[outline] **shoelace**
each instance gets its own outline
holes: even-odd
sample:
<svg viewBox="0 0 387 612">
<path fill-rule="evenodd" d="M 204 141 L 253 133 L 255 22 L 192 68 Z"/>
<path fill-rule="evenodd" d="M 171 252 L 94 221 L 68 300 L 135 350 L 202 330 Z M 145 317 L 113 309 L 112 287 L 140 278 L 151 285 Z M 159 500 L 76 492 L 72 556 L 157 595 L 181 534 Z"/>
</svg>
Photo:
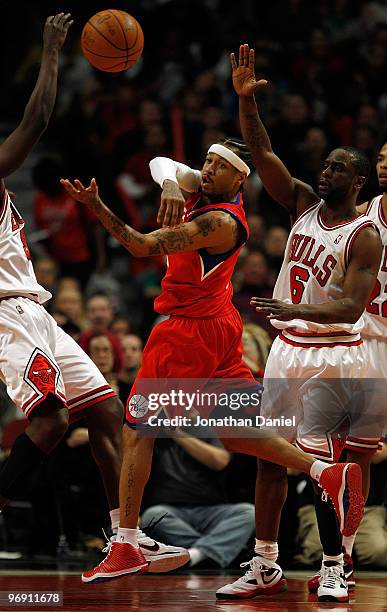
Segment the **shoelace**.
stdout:
<svg viewBox="0 0 387 612">
<path fill-rule="evenodd" d="M 109 553 L 111 548 L 112 542 L 116 541 L 116 536 L 114 533 L 110 538 L 102 527 L 102 531 L 106 541 L 105 546 L 101 551 L 105 553 Z M 153 542 L 157 541 L 150 537 L 143 531 L 137 528 L 138 540 L 139 541 L 146 545 L 152 545 Z M 165 514 L 158 518 L 157 520 L 151 519 L 150 523 L 143 528 L 149 533 L 151 533 L 159 522 L 163 520 L 167 515 L 169 513 L 165 513 Z"/>
<path fill-rule="evenodd" d="M 276 563 L 267 559 L 263 559 L 257 556 L 252 558 L 251 560 L 240 564 L 241 569 L 250 565 L 250 569 L 246 571 L 246 573 L 238 580 L 247 581 L 254 576 L 254 572 L 260 571 L 262 572 L 266 572 L 275 567 L 276 567 Z"/>
<path fill-rule="evenodd" d="M 335 565 L 337 566 L 332 566 L 328 567 L 324 566 L 321 570 L 322 582 L 323 586 L 329 588 L 334 588 L 337 580 L 341 581 L 341 569 L 340 565 Z"/>
</svg>

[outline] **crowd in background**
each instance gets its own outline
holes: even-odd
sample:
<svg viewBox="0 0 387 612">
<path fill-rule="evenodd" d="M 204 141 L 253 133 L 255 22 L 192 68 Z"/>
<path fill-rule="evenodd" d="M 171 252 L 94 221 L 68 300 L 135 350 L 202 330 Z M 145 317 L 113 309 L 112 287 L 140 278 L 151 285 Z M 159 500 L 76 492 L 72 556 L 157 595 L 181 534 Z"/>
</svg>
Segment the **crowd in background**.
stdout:
<svg viewBox="0 0 387 612">
<path fill-rule="evenodd" d="M 86 0 L 80 7 L 67 2 L 76 22 L 63 49 L 57 107 L 32 169 L 34 237 L 30 245 L 38 281 L 54 295 L 47 307 L 61 326 L 80 343 L 125 402 L 141 361 L 142 348 L 152 327 L 159 319 L 152 306 L 166 265 L 162 256 L 142 260 L 133 258 L 106 232 L 89 212 L 66 194 L 58 181 L 62 176 L 87 180 L 96 176 L 102 198 L 123 219 L 143 232 L 155 230 L 160 190 L 152 181 L 148 165 L 153 156 L 166 155 L 199 169 L 209 145 L 225 136 L 240 136 L 237 99 L 230 79 L 229 52 L 245 41 L 256 49 L 256 77 L 268 79 L 268 85 L 259 92 L 258 105 L 275 150 L 296 177 L 316 186 L 321 164 L 330 148 L 350 144 L 364 151 L 374 165 L 378 148 L 387 135 L 387 4 L 385 0 L 364 1 L 358 0 L 278 0 L 268 3 L 240 0 L 237 6 L 224 0 L 143 0 L 136 2 L 114 2 L 114 6 L 134 14 L 143 26 L 145 37 L 144 55 L 132 71 L 111 75 L 94 70 L 80 53 L 80 29 L 90 15 L 108 6 Z M 246 323 L 243 336 L 245 360 L 259 379 L 276 330 L 248 305 L 252 294 L 270 298 L 281 264 L 289 229 L 289 217 L 266 193 L 257 174 L 252 172 L 243 190 L 251 236 L 241 254 L 234 277 L 234 302 Z M 75 503 L 80 519 L 67 536 L 74 548 L 79 542 L 79 533 L 102 522 L 105 509 L 99 476 L 87 455 L 87 430 L 79 426 L 72 428 L 46 473 L 47 491 L 41 503 L 41 479 L 35 483 L 35 519 L 43 525 L 52 505 L 61 506 L 59 523 L 52 527 L 57 535 Z M 40 58 L 40 35 L 43 19 L 53 11 L 45 0 L 37 7 L 25 6 L 25 19 L 18 21 L 18 37 L 24 42 L 15 47 L 13 36 L 2 36 L 3 55 L 11 59 L 1 70 L 7 94 L 0 98 L 0 116 L 4 125 L 13 126 L 19 120 L 35 80 Z M 234 503 L 252 503 L 256 463 L 238 456 L 227 463 L 228 500 Z M 295 548 L 296 525 L 287 515 L 283 532 L 290 558 L 297 553 L 299 562 L 308 563 L 318 559 Z M 301 479 L 296 476 L 288 502 L 296 512 L 303 507 L 299 492 Z M 363 201 L 378 191 L 374 172 L 360 197 Z M 65 465 L 67 471 L 59 490 L 52 491 L 53 475 Z M 3 430 L 16 418 L 10 405 L 2 423 Z M 17 7 L 8 5 L 6 11 L 15 20 Z M 58 538 L 53 536 L 51 548 L 56 549 Z M 385 500 L 380 494 L 377 503 L 381 508 Z M 245 474 L 245 483 L 239 481 L 239 473 Z M 23 214 L 23 202 L 15 200 Z M 40 549 L 33 541 L 30 550 Z"/>
</svg>

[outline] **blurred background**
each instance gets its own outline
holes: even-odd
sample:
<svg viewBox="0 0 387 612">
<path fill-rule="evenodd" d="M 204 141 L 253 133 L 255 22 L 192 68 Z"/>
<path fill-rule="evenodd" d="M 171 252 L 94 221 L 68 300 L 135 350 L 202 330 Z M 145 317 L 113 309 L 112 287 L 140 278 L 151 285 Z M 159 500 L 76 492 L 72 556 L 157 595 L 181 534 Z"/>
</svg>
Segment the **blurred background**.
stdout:
<svg viewBox="0 0 387 612">
<path fill-rule="evenodd" d="M 222 136 L 239 136 L 238 103 L 230 81 L 229 53 L 245 41 L 256 49 L 256 75 L 270 82 L 259 94 L 258 103 L 275 151 L 283 159 L 294 176 L 316 186 L 322 160 L 333 147 L 350 144 L 364 151 L 374 165 L 379 146 L 387 139 L 387 1 L 348 0 L 273 0 L 267 2 L 215 0 L 55 1 L 21 4 L 2 0 L 0 52 L 1 61 L 0 140 L 6 137 L 19 121 L 36 80 L 40 59 L 43 24 L 47 16 L 62 11 L 71 12 L 75 21 L 61 54 L 57 103 L 47 131 L 22 168 L 7 180 L 7 186 L 15 195 L 15 204 L 26 220 L 28 240 L 39 282 L 52 292 L 54 298 L 46 306 L 52 315 L 86 350 L 125 402 L 141 360 L 142 348 L 157 317 L 153 310 L 153 299 L 159 292 L 165 265 L 163 258 L 133 259 L 91 216 L 62 190 L 59 177 L 97 178 L 103 200 L 122 218 L 143 232 L 155 230 L 160 191 L 152 182 L 147 163 L 156 155 L 166 155 L 200 169 L 207 147 Z M 29 559 L 69 557 L 100 549 L 99 530 L 107 511 L 98 474 L 90 456 L 86 430 L 78 423 L 70 432 L 47 467 L 31 481 L 26 499 L 15 501 L 0 525 L 0 557 Z M 234 300 L 246 324 L 243 340 L 246 362 L 260 378 L 275 331 L 265 319 L 248 306 L 251 295 L 270 297 L 282 260 L 289 229 L 288 214 L 267 196 L 255 171 L 245 186 L 245 199 L 251 236 L 241 255 L 234 277 Z M 80 49 L 80 34 L 87 19 L 97 11 L 116 7 L 136 16 L 146 36 L 143 56 L 133 69 L 118 75 L 96 71 L 84 58 Z M 294 474 L 288 502 L 293 510 L 286 516 L 281 546 L 286 563 L 314 564 L 320 553 L 303 553 L 302 543 L 309 531 L 302 522 L 302 508 L 312 501 L 302 498 L 306 481 Z M 223 468 L 228 503 L 252 503 L 256 466 L 254 460 L 233 456 Z M 17 432 L 24 427 L 21 416 L 3 392 L 1 419 L 3 459 L 7 454 Z M 374 171 L 361 196 L 362 202 L 379 192 Z M 387 536 L 379 558 L 366 557 L 366 564 L 387 565 Z M 385 481 L 378 482 L 375 504 L 383 511 Z M 43 544 L 38 535 L 40 528 L 50 535 Z"/>
</svg>

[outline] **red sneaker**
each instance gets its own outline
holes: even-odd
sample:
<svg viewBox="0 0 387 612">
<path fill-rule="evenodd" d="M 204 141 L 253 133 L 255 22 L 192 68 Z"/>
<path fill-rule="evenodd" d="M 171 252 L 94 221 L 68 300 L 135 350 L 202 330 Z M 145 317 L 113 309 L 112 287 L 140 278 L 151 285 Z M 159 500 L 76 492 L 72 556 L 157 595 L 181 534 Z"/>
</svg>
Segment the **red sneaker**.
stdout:
<svg viewBox="0 0 387 612">
<path fill-rule="evenodd" d="M 309 593 L 317 593 L 317 591 L 320 585 L 321 571 L 320 569 L 317 573 L 308 580 L 308 587 Z"/>
<path fill-rule="evenodd" d="M 359 465 L 352 463 L 337 463 L 324 469 L 321 474 L 319 484 L 325 491 L 332 501 L 335 510 L 338 517 L 341 533 L 346 536 L 350 536 L 355 533 L 362 519 L 364 508 L 364 499 L 362 493 L 362 478 L 361 469 Z"/>
<path fill-rule="evenodd" d="M 134 547 L 128 543 L 122 543 L 112 542 L 109 548 L 107 556 L 103 559 L 97 567 L 87 571 L 82 574 L 82 582 L 88 583 L 91 582 L 100 582 L 132 574 L 138 574 L 146 572 L 148 568 L 148 564 L 139 548 Z"/>
</svg>

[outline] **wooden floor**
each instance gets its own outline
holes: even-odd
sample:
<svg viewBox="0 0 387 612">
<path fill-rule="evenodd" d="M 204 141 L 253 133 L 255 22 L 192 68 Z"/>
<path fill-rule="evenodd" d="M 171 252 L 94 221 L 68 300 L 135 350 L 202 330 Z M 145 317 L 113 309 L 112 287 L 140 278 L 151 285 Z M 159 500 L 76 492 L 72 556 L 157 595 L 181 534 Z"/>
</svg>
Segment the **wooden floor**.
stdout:
<svg viewBox="0 0 387 612">
<path fill-rule="evenodd" d="M 334 612 L 346 611 L 361 612 L 367 611 L 374 612 L 387 611 L 387 573 L 369 573 L 359 574 L 356 591 L 349 604 L 319 604 L 314 596 L 307 595 L 305 581 L 306 575 L 294 572 L 289 574 L 289 590 L 283 594 L 241 602 L 223 602 L 215 600 L 215 591 L 231 578 L 225 575 L 195 575 L 187 574 L 165 575 L 144 575 L 131 578 L 125 578 L 95 585 L 83 585 L 80 581 L 79 575 L 33 572 L 21 572 L 17 575 L 11 572 L 0 572 L 0 591 L 64 591 L 64 603 L 62 607 L 25 606 L 11 607 L 0 604 L 0 610 L 29 610 L 42 611 L 47 610 L 101 612 L 125 611 L 198 612 L 249 612 L 255 610 L 262 612 L 323 612 L 327 610 Z"/>
</svg>

